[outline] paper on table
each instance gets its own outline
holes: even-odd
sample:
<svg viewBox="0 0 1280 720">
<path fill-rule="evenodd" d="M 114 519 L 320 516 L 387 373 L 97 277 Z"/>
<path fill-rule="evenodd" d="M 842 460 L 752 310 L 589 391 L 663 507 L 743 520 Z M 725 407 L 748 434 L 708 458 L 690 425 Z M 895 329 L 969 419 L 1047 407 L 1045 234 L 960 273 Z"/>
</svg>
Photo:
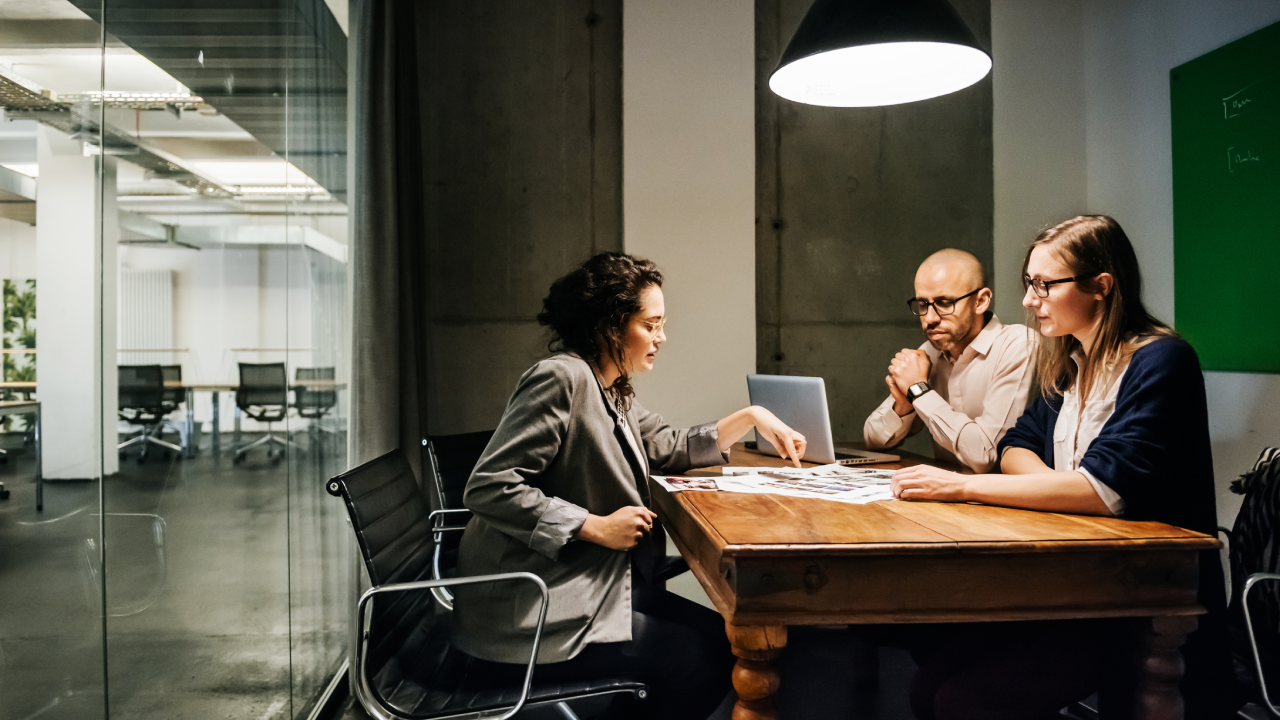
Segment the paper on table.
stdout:
<svg viewBox="0 0 1280 720">
<path fill-rule="evenodd" d="M 721 490 L 734 492 L 765 493 L 859 504 L 893 499 L 891 487 L 893 471 L 862 468 L 850 468 L 836 464 L 799 470 L 782 468 L 752 468 L 758 472 L 743 474 L 731 473 L 717 482 Z M 725 468 L 724 472 L 737 469 Z"/>
<path fill-rule="evenodd" d="M 701 477 L 665 476 L 653 475 L 649 476 L 670 492 L 689 491 L 716 491 L 720 489 L 717 485 L 717 481 L 713 478 Z"/>
<path fill-rule="evenodd" d="M 867 479 L 880 478 L 891 480 L 894 470 L 885 469 L 858 467 L 851 467 L 834 463 L 810 468 L 774 467 L 735 467 L 721 466 L 722 475 L 784 475 L 788 476 L 863 478 Z"/>
</svg>

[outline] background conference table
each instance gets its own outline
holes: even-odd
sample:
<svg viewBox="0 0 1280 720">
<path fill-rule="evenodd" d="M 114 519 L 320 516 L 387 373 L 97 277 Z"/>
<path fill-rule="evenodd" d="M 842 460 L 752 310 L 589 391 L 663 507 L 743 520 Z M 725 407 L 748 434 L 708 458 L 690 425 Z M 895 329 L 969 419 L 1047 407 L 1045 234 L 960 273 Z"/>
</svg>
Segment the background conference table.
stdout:
<svg viewBox="0 0 1280 720">
<path fill-rule="evenodd" d="M 891 501 L 857 505 L 773 495 L 688 491 L 671 493 L 650 481 L 654 509 L 722 617 L 738 660 L 732 678 L 739 697 L 734 720 L 777 717 L 772 698 L 780 683 L 774 663 L 786 643 L 788 625 L 994 621 L 1134 616 L 1151 618 L 1149 644 L 1142 666 L 1138 718 L 1182 718 L 1182 703 L 1177 687 L 1183 669 L 1178 649 L 1203 610 L 1196 602 L 1199 551 L 1221 547 L 1215 538 L 1160 523 L 1028 511 L 973 504 Z M 788 463 L 735 445 L 732 465 L 782 467 Z M 924 462 L 955 470 L 955 466 L 901 452 L 902 462 L 867 467 L 899 468 Z M 689 475 L 720 476 L 716 468 L 691 471 Z"/>
<path fill-rule="evenodd" d="M 212 401 L 211 430 L 211 447 L 216 453 L 221 447 L 221 392 L 235 392 L 239 388 L 237 383 L 184 383 L 180 381 L 165 381 L 165 386 L 171 388 L 184 388 L 186 397 L 186 419 L 188 428 L 195 427 L 194 392 L 210 392 Z M 312 379 L 308 380 L 293 380 L 288 386 L 289 391 L 308 390 L 313 391 L 346 390 L 346 383 L 338 381 L 323 379 Z M 183 440 L 183 456 L 189 458 L 194 457 L 197 449 L 195 443 L 188 441 L 185 434 Z M 240 444 L 238 438 L 240 418 L 238 410 L 235 416 L 236 444 Z"/>
</svg>

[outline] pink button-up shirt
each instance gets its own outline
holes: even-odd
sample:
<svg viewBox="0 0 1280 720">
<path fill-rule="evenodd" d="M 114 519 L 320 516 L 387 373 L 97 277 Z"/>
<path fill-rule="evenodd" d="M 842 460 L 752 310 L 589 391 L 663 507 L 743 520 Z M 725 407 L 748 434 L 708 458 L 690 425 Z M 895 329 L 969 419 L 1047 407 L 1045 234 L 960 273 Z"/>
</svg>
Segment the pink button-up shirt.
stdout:
<svg viewBox="0 0 1280 720">
<path fill-rule="evenodd" d="M 1033 348 L 1031 330 L 1022 325 L 1003 325 L 994 315 L 954 363 L 927 342 L 921 346 L 933 362 L 928 381 L 932 390 L 915 400 L 913 412 L 901 418 L 896 414 L 892 397 L 885 400 L 865 421 L 863 439 L 868 449 L 892 448 L 927 426 L 932 436 L 936 459 L 958 462 L 979 473 L 989 472 L 997 460 L 996 447 L 1003 435 L 1017 420 L 1025 408 L 1033 374 L 1030 355 Z"/>
</svg>

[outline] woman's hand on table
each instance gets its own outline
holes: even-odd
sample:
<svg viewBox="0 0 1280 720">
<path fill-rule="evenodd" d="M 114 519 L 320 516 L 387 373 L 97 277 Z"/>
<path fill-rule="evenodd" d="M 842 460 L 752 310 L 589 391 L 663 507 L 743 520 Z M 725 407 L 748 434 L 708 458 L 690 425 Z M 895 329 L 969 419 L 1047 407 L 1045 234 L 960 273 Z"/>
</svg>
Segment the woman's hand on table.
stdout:
<svg viewBox="0 0 1280 720">
<path fill-rule="evenodd" d="M 894 496 L 903 500 L 923 500 L 947 502 L 968 502 L 967 485 L 972 476 L 941 469 L 929 465 L 922 464 L 904 468 L 896 471 L 891 485 Z"/>
<path fill-rule="evenodd" d="M 757 406 L 750 406 L 721 419 L 717 425 L 719 451 L 724 452 L 752 428 L 756 429 L 758 437 L 770 443 L 782 458 L 791 460 L 797 468 L 801 467 L 800 461 L 805 454 L 807 443 L 805 437 L 788 426 L 767 409 Z"/>
<path fill-rule="evenodd" d="M 797 468 L 801 467 L 800 461 L 804 456 L 807 445 L 805 437 L 785 424 L 772 413 L 763 407 L 753 406 L 755 425 L 758 436 L 770 443 L 782 458 L 791 460 Z"/>
<path fill-rule="evenodd" d="M 641 506 L 630 506 L 622 508 L 607 516 L 588 515 L 577 535 L 578 539 L 595 543 L 614 550 L 627 550 L 636 546 L 643 537 L 650 531 L 657 516 L 653 511 Z"/>
</svg>

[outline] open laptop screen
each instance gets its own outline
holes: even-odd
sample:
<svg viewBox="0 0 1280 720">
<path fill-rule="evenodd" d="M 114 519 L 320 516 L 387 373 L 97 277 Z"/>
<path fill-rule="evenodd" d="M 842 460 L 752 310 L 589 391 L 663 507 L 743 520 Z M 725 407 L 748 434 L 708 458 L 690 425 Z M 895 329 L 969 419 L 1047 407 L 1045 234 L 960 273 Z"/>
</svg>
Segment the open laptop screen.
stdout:
<svg viewBox="0 0 1280 720">
<path fill-rule="evenodd" d="M 832 435 L 824 381 L 821 377 L 765 375 L 747 375 L 750 403 L 767 409 L 789 426 L 803 435 L 807 439 L 806 461 L 832 463 L 837 460 Z M 777 455 L 776 449 L 757 434 L 757 447 L 762 452 Z"/>
</svg>

